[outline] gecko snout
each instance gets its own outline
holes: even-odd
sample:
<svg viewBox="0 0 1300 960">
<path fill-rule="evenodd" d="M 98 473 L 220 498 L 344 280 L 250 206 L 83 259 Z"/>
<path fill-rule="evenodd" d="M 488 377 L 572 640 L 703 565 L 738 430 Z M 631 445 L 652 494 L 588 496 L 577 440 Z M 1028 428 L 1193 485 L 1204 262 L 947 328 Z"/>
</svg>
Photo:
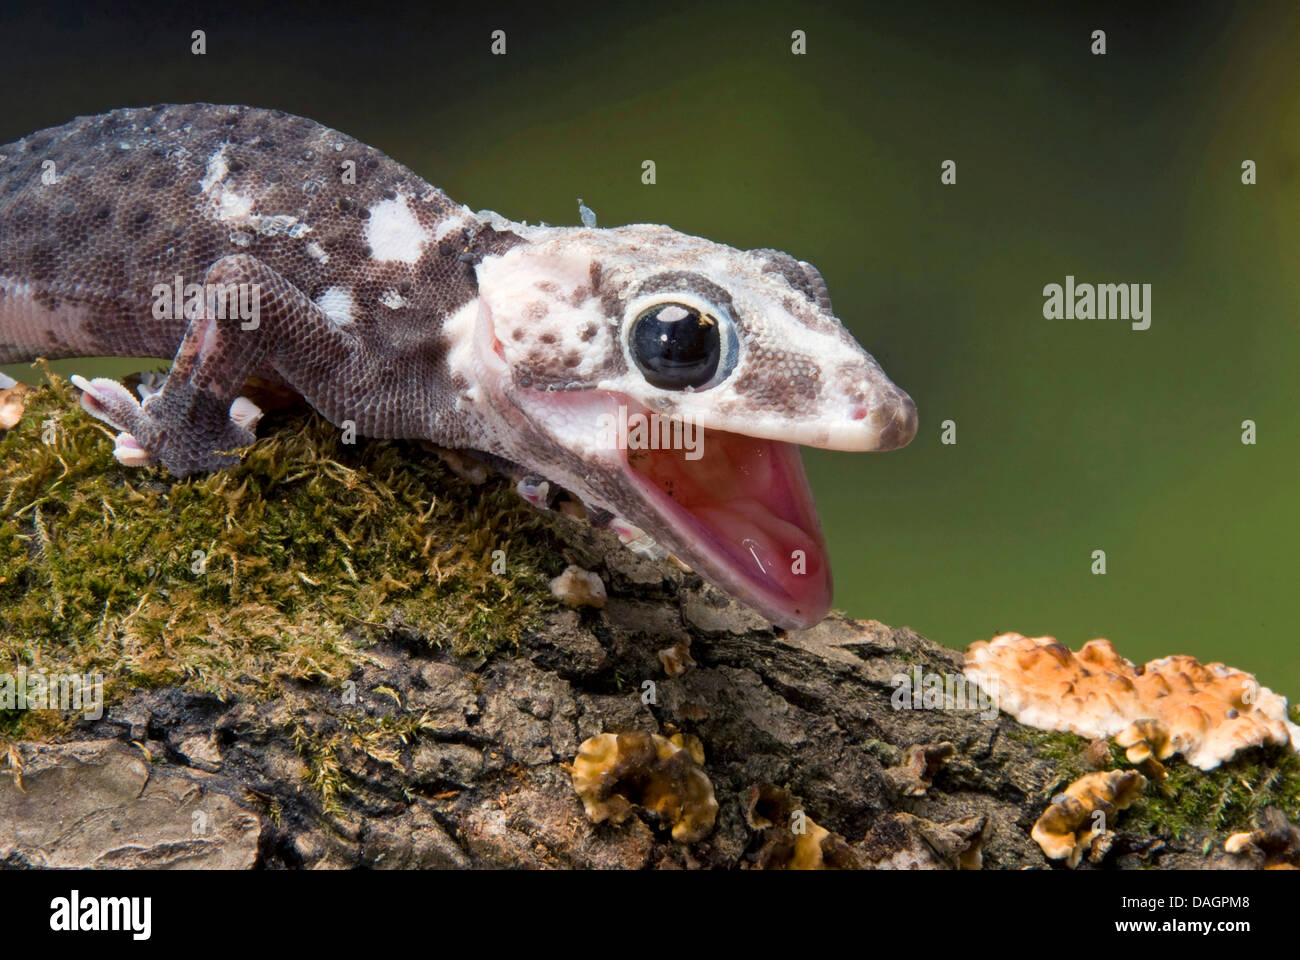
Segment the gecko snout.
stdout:
<svg viewBox="0 0 1300 960">
<path fill-rule="evenodd" d="M 888 451 L 898 449 L 909 444 L 916 434 L 918 425 L 918 413 L 915 403 L 907 393 L 899 390 L 893 400 L 873 411 L 871 418 L 879 427 L 878 439 L 875 449 L 881 451 Z"/>
</svg>

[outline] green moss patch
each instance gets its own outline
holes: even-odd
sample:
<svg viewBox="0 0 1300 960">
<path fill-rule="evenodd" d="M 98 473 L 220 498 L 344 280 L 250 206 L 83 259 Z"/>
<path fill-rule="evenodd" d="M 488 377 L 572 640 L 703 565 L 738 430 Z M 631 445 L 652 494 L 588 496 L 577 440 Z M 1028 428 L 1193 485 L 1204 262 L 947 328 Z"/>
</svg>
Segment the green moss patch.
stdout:
<svg viewBox="0 0 1300 960">
<path fill-rule="evenodd" d="M 1149 783 L 1141 799 L 1121 815 L 1122 829 L 1130 833 L 1182 837 L 1190 833 L 1208 833 L 1221 838 L 1230 833 L 1255 828 L 1257 814 L 1266 807 L 1278 806 L 1292 822 L 1300 821 L 1300 754 L 1284 748 L 1257 748 L 1243 753 L 1211 771 L 1200 771 L 1177 756 L 1165 763 L 1167 778 Z M 1033 745 L 1034 754 L 1053 763 L 1055 777 L 1047 792 L 1052 795 L 1090 771 L 1085 761 L 1089 740 L 1067 732 L 1047 732 L 1019 726 L 1010 736 Z M 1130 767 L 1123 749 L 1110 740 L 1110 768 Z"/>
<path fill-rule="evenodd" d="M 564 567 L 560 544 L 547 517 L 523 503 L 503 479 L 477 487 L 453 475 L 435 456 L 407 443 L 364 440 L 346 446 L 338 430 L 310 412 L 267 418 L 264 437 L 229 471 L 177 481 L 159 469 L 129 470 L 114 461 L 112 432 L 78 409 L 75 389 L 54 376 L 28 397 L 26 414 L 15 427 L 0 434 L 0 670 L 46 668 L 52 673 L 103 673 L 108 700 L 130 688 L 177 685 L 222 696 L 270 697 L 287 677 L 341 683 L 377 632 L 399 624 L 458 655 L 484 655 L 513 646 L 552 600 L 545 582 Z M 0 735 L 36 737 L 51 713 L 0 712 Z M 494 552 L 504 550 L 505 573 L 493 573 Z"/>
<path fill-rule="evenodd" d="M 1127 812 L 1126 828 L 1181 837 L 1190 831 L 1209 830 L 1223 834 L 1252 829 L 1256 826 L 1256 813 L 1268 807 L 1278 806 L 1292 822 L 1300 821 L 1300 755 L 1288 750 L 1276 749 L 1265 751 L 1257 749 L 1241 754 L 1211 771 L 1202 771 L 1176 758 L 1167 766 L 1168 776 L 1165 780 L 1149 784 L 1142 800 Z M 1123 752 L 1115 746 L 1114 750 L 1122 758 Z"/>
<path fill-rule="evenodd" d="M 1043 731 L 1025 726 L 1016 726 L 1008 730 L 1007 735 L 1013 739 L 1031 746 L 1034 755 L 1050 762 L 1053 766 L 1054 780 L 1048 784 L 1046 792 L 1049 797 L 1090 771 L 1085 761 L 1089 743 L 1087 739 L 1069 732 Z"/>
</svg>

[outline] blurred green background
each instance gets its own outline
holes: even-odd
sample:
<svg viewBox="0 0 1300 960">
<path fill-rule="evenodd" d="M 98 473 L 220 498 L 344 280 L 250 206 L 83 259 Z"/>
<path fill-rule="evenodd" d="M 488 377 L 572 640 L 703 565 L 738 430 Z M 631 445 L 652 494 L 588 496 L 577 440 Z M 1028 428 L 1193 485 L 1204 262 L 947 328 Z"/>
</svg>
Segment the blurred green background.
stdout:
<svg viewBox="0 0 1300 960">
<path fill-rule="evenodd" d="M 883 12 L 834 3 L 717 5 L 660 2 L 632 7 L 565 5 L 563 15 L 531 5 L 463 11 L 315 5 L 300 12 L 245 4 L 89 11 L 42 4 L 0 12 L 0 57 L 6 82 L 0 141 L 115 106 L 203 100 L 273 106 L 309 116 L 379 147 L 472 208 L 493 208 L 514 219 L 576 224 L 580 195 L 606 225 L 654 221 L 742 248 L 778 247 L 816 264 L 827 279 L 839 317 L 920 405 L 922 430 L 909 449 L 879 456 L 809 451 L 806 457 L 835 563 L 838 606 L 960 646 L 1003 630 L 1053 635 L 1072 646 L 1106 635 L 1133 661 L 1180 651 L 1246 668 L 1283 694 L 1300 695 L 1297 501 L 1300 209 L 1300 13 L 1293 4 L 1062 11 L 946 4 Z M 1044 320 L 1042 288 L 1071 274 L 1081 281 L 1153 284 L 1152 328 L 1135 333 L 1124 320 Z M 142 365 L 66 363 L 62 370 L 126 372 Z M 489 56 L 489 33 L 506 29 L 508 54 Z M 207 31 L 208 55 L 190 56 L 191 30 Z M 1108 54 L 1090 55 L 1091 30 L 1106 30 Z M 957 185 L 940 185 L 940 163 L 957 161 Z M 1245 418 L 1258 422 L 1258 445 L 1239 442 Z M 807 31 L 807 55 L 790 54 L 793 29 Z M 1240 184 L 1244 159 L 1258 163 L 1258 185 Z M 656 160 L 658 184 L 640 183 L 642 160 Z M 955 420 L 958 444 L 940 444 L 940 423 Z M 1108 574 L 1091 574 L 1092 550 L 1106 550 Z"/>
</svg>

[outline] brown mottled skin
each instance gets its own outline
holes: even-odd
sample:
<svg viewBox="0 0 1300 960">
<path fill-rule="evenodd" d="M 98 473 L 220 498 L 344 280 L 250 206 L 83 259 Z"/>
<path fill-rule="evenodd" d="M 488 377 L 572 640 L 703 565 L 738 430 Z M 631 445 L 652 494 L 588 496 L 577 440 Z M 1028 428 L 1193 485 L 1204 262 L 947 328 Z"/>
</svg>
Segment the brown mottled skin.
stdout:
<svg viewBox="0 0 1300 960">
<path fill-rule="evenodd" d="M 637 542 L 650 538 L 781 625 L 807 625 L 822 616 L 830 603 L 830 569 L 795 443 L 849 450 L 888 450 L 907 444 L 916 431 L 916 408 L 835 318 L 822 276 L 810 265 L 775 250 L 741 251 L 652 224 L 612 228 L 531 226 L 456 205 L 435 187 L 372 147 L 302 117 L 250 107 L 189 104 L 118 110 L 44 130 L 0 148 L 0 363 L 75 356 L 174 357 L 162 387 L 141 402 L 114 381 L 76 379 L 85 409 L 118 429 L 116 456 L 130 467 L 159 462 L 177 476 L 229 467 L 248 443 L 259 411 L 238 395 L 252 375 L 288 385 L 330 421 L 365 436 L 427 439 L 444 447 L 473 451 L 569 489 Z M 597 423 L 626 410 L 696 423 L 717 438 L 707 459 L 611 448 Z M 255 317 L 159 308 L 176 282 L 254 290 Z M 712 336 L 715 366 L 689 382 L 650 374 L 646 362 Z M 660 333 L 633 343 L 647 315 Z"/>
</svg>

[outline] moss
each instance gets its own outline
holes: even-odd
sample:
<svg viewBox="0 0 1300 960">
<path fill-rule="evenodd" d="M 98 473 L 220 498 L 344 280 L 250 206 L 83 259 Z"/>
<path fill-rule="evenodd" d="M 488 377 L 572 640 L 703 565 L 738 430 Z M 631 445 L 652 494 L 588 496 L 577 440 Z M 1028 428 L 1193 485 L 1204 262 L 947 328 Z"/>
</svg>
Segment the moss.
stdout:
<svg viewBox="0 0 1300 960">
<path fill-rule="evenodd" d="M 1227 834 L 1255 827 L 1257 814 L 1267 807 L 1278 806 L 1292 822 L 1300 821 L 1300 755 L 1288 749 L 1253 749 L 1210 771 L 1201 771 L 1176 756 L 1166 763 L 1167 778 L 1149 783 L 1141 799 L 1122 814 L 1122 829 L 1128 834 L 1184 838 L 1209 832 L 1205 844 L 1220 848 Z M 1031 745 L 1035 754 L 1053 764 L 1054 777 L 1045 790 L 1049 795 L 1089 772 L 1085 759 L 1090 740 L 1067 732 L 1047 732 L 1019 726 L 1008 732 L 1008 736 Z M 1110 767 L 1118 769 L 1130 766 L 1122 748 L 1110 741 Z"/>
<path fill-rule="evenodd" d="M 1077 780 L 1089 771 L 1086 761 L 1086 754 L 1090 740 L 1072 733 L 1059 731 L 1044 731 L 1018 725 L 1007 731 L 1009 737 L 1032 747 L 1034 755 L 1050 762 L 1054 768 L 1055 775 L 1044 791 L 1049 795 L 1054 794 L 1062 786 Z"/>
<path fill-rule="evenodd" d="M 401 442 L 367 441 L 344 445 L 338 430 L 308 411 L 267 418 L 266 433 L 231 471 L 177 481 L 158 469 L 132 470 L 115 463 L 111 431 L 78 410 L 74 389 L 54 376 L 27 399 L 27 414 L 0 437 L 0 671 L 20 666 L 60 673 L 103 673 L 108 703 L 133 688 L 177 685 L 222 696 L 269 697 L 289 677 L 341 684 L 378 631 L 400 624 L 455 654 L 484 656 L 515 645 L 552 601 L 546 583 L 565 566 L 550 520 L 521 501 L 504 479 L 476 487 L 451 474 L 433 455 Z M 0 712 L 0 737 L 40 738 L 62 723 L 46 711 Z M 329 757 L 319 756 L 313 769 L 323 785 L 331 782 Z M 496 550 L 504 551 L 505 574 L 491 572 Z"/>
<path fill-rule="evenodd" d="M 884 767 L 893 766 L 899 763 L 905 752 L 898 747 L 887 742 L 875 739 L 868 739 L 862 743 L 862 749 L 877 758 Z"/>
<path fill-rule="evenodd" d="M 1176 837 L 1205 830 L 1223 834 L 1254 828 L 1257 813 L 1268 807 L 1278 806 L 1292 822 L 1300 820 L 1300 755 L 1288 750 L 1255 749 L 1241 754 L 1211 771 L 1202 771 L 1175 757 L 1167 766 L 1167 779 L 1149 785 L 1142 799 L 1128 811 L 1125 828 L 1137 832 L 1145 831 Z"/>
</svg>

